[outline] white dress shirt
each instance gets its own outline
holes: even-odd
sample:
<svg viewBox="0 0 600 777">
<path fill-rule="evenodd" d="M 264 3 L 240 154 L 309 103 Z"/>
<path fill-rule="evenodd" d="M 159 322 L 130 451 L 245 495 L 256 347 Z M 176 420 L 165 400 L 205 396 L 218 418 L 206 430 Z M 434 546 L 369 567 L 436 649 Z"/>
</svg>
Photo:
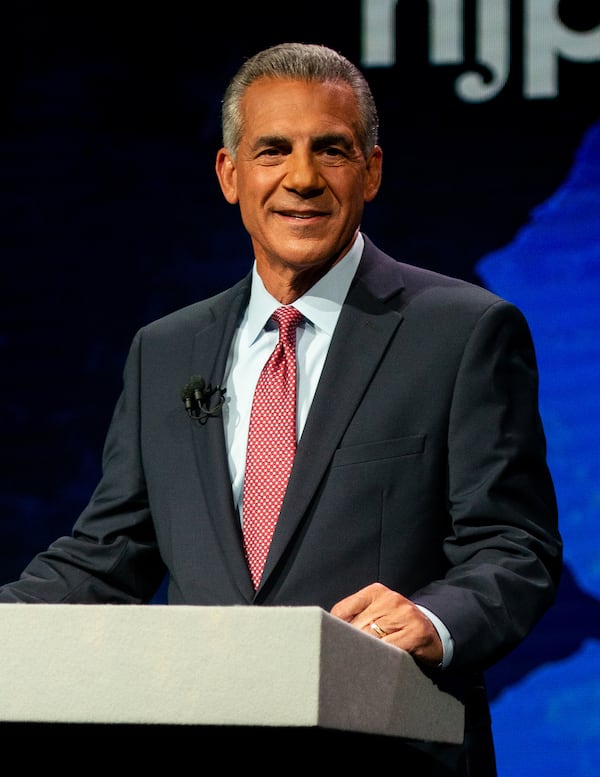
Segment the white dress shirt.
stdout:
<svg viewBox="0 0 600 777">
<path fill-rule="evenodd" d="M 254 266 L 252 276 L 250 302 L 232 342 L 223 383 L 227 390 L 223 416 L 235 504 L 242 516 L 242 497 L 248 429 L 253 395 L 261 371 L 278 341 L 278 327 L 269 317 L 282 304 L 267 292 Z M 297 332 L 296 351 L 297 367 L 297 438 L 300 439 L 342 305 L 361 258 L 364 238 L 359 234 L 349 252 L 322 278 L 293 304 L 305 317 Z"/>
</svg>

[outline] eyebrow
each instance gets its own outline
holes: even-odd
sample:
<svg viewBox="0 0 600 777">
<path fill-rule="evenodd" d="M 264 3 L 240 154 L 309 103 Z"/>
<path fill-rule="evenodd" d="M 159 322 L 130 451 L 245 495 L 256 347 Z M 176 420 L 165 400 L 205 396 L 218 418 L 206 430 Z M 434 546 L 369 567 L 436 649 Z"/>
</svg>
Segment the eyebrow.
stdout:
<svg viewBox="0 0 600 777">
<path fill-rule="evenodd" d="M 336 133 L 330 133 L 317 136 L 312 139 L 312 146 L 317 149 L 332 146 L 340 146 L 344 148 L 349 149 L 353 147 L 353 141 L 346 134 Z M 289 138 L 282 135 L 265 135 L 257 138 L 255 142 L 251 145 L 252 150 L 269 146 L 278 146 L 291 145 Z"/>
<path fill-rule="evenodd" d="M 251 147 L 252 150 L 267 146 L 279 146 L 289 144 L 289 140 L 285 136 L 275 135 L 265 135 L 258 137 Z"/>
<path fill-rule="evenodd" d="M 353 139 L 346 134 L 336 133 L 332 133 L 316 137 L 313 142 L 313 146 L 317 148 L 321 148 L 329 146 L 340 146 L 346 149 L 351 149 L 353 146 Z"/>
</svg>

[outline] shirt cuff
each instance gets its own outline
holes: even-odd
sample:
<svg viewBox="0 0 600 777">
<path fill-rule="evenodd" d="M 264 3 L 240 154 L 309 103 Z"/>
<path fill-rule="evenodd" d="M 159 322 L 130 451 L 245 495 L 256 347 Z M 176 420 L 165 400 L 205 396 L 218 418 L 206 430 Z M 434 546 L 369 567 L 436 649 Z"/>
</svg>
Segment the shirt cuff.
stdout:
<svg viewBox="0 0 600 777">
<path fill-rule="evenodd" d="M 417 604 L 418 609 L 429 618 L 437 631 L 442 643 L 443 653 L 442 661 L 439 665 L 439 669 L 446 669 L 452 661 L 454 649 L 454 641 L 451 636 L 449 631 L 443 622 L 433 613 L 426 608 Z"/>
</svg>

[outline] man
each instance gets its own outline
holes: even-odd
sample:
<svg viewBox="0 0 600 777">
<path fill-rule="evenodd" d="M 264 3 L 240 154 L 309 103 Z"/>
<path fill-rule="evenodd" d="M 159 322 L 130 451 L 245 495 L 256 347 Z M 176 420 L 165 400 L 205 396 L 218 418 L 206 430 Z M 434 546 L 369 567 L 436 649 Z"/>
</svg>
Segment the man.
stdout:
<svg viewBox="0 0 600 777">
<path fill-rule="evenodd" d="M 553 601 L 561 570 L 561 547 L 553 488 L 545 457 L 545 441 L 537 403 L 537 367 L 527 322 L 513 305 L 476 286 L 406 265 L 383 254 L 360 229 L 364 206 L 379 192 L 382 170 L 377 113 L 369 87 L 358 70 L 343 57 L 323 46 L 283 43 L 247 60 L 229 86 L 223 102 L 223 147 L 216 155 L 216 174 L 227 202 L 238 206 L 254 252 L 253 270 L 232 288 L 143 327 L 134 338 L 124 373 L 124 385 L 106 440 L 103 477 L 69 537 L 62 537 L 30 563 L 19 580 L 0 588 L 0 602 L 149 602 L 167 571 L 170 603 L 206 605 L 319 605 L 363 631 L 410 652 L 423 667 L 460 694 L 467 708 L 464 746 L 415 745 L 410 751 L 428 753 L 422 774 L 493 775 L 495 771 L 489 716 L 482 673 L 521 641 Z M 243 496 L 253 396 L 262 369 L 279 338 L 270 315 L 292 305 L 302 316 L 295 326 L 297 448 L 263 570 L 251 576 L 249 562 L 253 552 L 242 532 L 250 522 L 251 502 Z M 271 455 L 273 469 L 284 456 Z"/>
</svg>

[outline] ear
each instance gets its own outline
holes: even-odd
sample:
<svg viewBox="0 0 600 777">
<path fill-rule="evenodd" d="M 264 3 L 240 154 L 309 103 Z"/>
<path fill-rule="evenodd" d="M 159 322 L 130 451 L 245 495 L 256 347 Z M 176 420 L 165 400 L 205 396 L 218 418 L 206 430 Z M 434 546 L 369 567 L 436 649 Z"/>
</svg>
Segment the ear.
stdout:
<svg viewBox="0 0 600 777">
<path fill-rule="evenodd" d="M 228 150 L 226 148 L 222 148 L 217 152 L 215 168 L 218 180 L 223 194 L 226 200 L 230 204 L 236 204 L 238 201 L 236 168 L 235 161 Z"/>
<path fill-rule="evenodd" d="M 373 149 L 367 161 L 367 173 L 364 190 L 364 198 L 365 202 L 369 202 L 374 199 L 380 187 L 382 175 L 382 149 L 376 145 Z"/>
</svg>

